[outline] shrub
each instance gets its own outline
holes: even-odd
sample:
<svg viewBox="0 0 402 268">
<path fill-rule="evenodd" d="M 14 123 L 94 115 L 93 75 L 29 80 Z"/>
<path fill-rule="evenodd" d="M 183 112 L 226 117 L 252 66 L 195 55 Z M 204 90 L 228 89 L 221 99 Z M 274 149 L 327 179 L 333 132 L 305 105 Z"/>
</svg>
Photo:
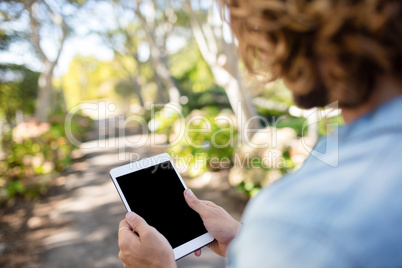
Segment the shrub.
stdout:
<svg viewBox="0 0 402 268">
<path fill-rule="evenodd" d="M 232 163 L 232 157 L 235 147 L 234 143 L 237 135 L 237 127 L 235 124 L 235 119 L 233 113 L 227 110 L 220 111 L 213 107 L 206 107 L 200 110 L 194 110 L 183 120 L 178 119 L 174 124 L 169 140 L 171 142 L 171 146 L 168 151 L 181 171 L 191 177 L 196 177 L 209 170 L 224 168 L 229 168 Z"/>
<path fill-rule="evenodd" d="M 76 148 L 67 140 L 64 129 L 64 115 L 55 115 L 50 118 L 50 123 L 38 123 L 33 120 L 19 124 L 9 133 L 4 138 L 4 151 L 7 157 L 0 164 L 0 203 L 14 198 L 18 195 L 30 198 L 36 197 L 45 193 L 53 180 L 51 174 L 64 171 L 71 164 L 72 160 L 71 153 Z M 76 137 L 83 137 L 89 130 L 92 126 L 92 121 L 88 118 L 81 116 L 77 116 L 73 122 L 72 131 Z"/>
<path fill-rule="evenodd" d="M 280 178 L 285 174 L 294 170 L 301 166 L 309 152 L 302 146 L 300 139 L 297 139 L 297 132 L 291 128 L 285 128 L 279 129 L 270 127 L 261 130 L 254 135 L 249 142 L 243 142 L 242 146 L 234 153 L 234 166 L 229 173 L 229 183 L 249 196 L 253 196 L 263 187 L 275 181 Z"/>
<path fill-rule="evenodd" d="M 149 128 L 152 132 L 165 134 L 168 136 L 170 135 L 172 128 L 175 122 L 180 119 L 180 115 L 177 111 L 177 107 L 173 105 L 166 105 L 160 110 L 155 112 L 155 113 L 149 122 L 148 125 Z"/>
</svg>

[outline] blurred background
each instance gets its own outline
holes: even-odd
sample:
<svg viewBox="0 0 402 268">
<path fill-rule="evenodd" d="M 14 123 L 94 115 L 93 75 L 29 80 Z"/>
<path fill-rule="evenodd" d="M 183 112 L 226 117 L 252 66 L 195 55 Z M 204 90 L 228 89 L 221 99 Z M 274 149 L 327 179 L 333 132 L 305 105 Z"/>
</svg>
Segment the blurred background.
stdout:
<svg viewBox="0 0 402 268">
<path fill-rule="evenodd" d="M 319 137 L 328 132 L 328 125 L 342 123 L 338 115 L 319 114 L 316 110 L 304 111 L 293 106 L 290 93 L 281 80 L 265 84 L 262 78 L 248 75 L 238 57 L 236 43 L 215 2 L 192 0 L 103 0 L 37 0 L 15 1 L 0 1 L 0 252 L 0 267 L 122 267 L 117 255 L 117 224 L 124 216 L 124 208 L 108 176 L 108 171 L 115 166 L 167 151 L 177 161 L 182 160 L 181 172 L 187 183 L 200 198 L 212 200 L 239 219 L 248 200 L 264 187 L 300 166 Z M 200 259 L 189 256 L 177 263 L 182 267 L 222 267 L 225 260 L 206 251 Z M 247 126 L 252 130 L 247 137 L 254 144 L 269 144 L 265 146 L 250 146 L 241 134 L 248 120 Z M 188 138 L 176 140 L 182 126 Z M 136 141 L 144 137 L 146 141 L 140 146 L 129 146 Z M 250 158 L 261 159 L 250 166 Z M 200 115 L 204 120 L 191 120 Z M 232 120 L 218 120 L 224 117 Z"/>
</svg>

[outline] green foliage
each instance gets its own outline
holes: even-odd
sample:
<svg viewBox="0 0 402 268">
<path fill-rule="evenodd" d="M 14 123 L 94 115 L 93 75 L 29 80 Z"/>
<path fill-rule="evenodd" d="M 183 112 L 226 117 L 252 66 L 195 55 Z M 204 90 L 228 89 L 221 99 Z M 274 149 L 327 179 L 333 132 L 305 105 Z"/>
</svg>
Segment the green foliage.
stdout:
<svg viewBox="0 0 402 268">
<path fill-rule="evenodd" d="M 255 133 L 249 142 L 243 142 L 234 154 L 234 166 L 229 173 L 229 181 L 231 185 L 235 187 L 248 196 L 254 196 L 261 188 L 270 184 L 280 178 L 285 174 L 299 168 L 308 154 L 301 142 L 297 138 L 296 132 L 290 128 L 284 128 L 280 129 L 272 127 L 266 127 L 259 132 Z"/>
<path fill-rule="evenodd" d="M 173 110 L 166 107 L 165 107 L 159 111 L 156 111 L 154 117 L 149 121 L 149 125 L 152 132 L 161 133 L 163 133 L 169 135 L 173 127 L 175 121 L 179 119 L 180 115 Z"/>
<path fill-rule="evenodd" d="M 258 161 L 254 160 L 252 168 L 251 166 L 243 170 L 236 170 L 233 172 L 238 172 L 242 175 L 244 179 L 240 181 L 237 185 L 234 185 L 239 191 L 244 193 L 249 197 L 253 197 L 265 186 L 280 178 L 287 173 L 291 172 L 295 169 L 296 165 L 292 158 L 290 152 L 292 148 L 288 147 L 282 152 L 277 161 L 279 163 L 277 167 L 274 166 L 268 167 L 264 163 L 264 159 L 257 157 Z"/>
<path fill-rule="evenodd" d="M 190 111 L 197 109 L 201 109 L 207 106 L 215 107 L 218 109 L 231 109 L 231 107 L 225 91 L 224 89 L 219 87 L 214 88 L 210 89 L 200 92 L 196 93 L 189 93 L 187 96 L 189 100 L 186 106 Z"/>
<path fill-rule="evenodd" d="M 76 56 L 70 64 L 68 71 L 63 77 L 62 82 L 62 87 L 65 92 L 66 103 L 69 108 L 84 101 L 103 98 L 113 93 L 114 87 L 114 83 L 118 77 L 117 72 L 110 63 L 100 61 L 93 57 Z"/>
<path fill-rule="evenodd" d="M 71 154 L 76 148 L 67 140 L 64 128 L 64 115 L 53 115 L 50 119 L 50 123 L 43 123 L 39 124 L 34 121 L 25 122 L 19 125 L 10 132 L 5 137 L 3 150 L 7 156 L 4 160 L 0 162 L 0 185 L 3 186 L 0 191 L 0 203 L 14 198 L 18 195 L 24 196 L 28 198 L 33 198 L 45 193 L 51 183 L 52 176 L 43 176 L 58 172 L 62 172 L 71 164 L 72 160 Z M 72 132 L 75 137 L 79 139 L 83 137 L 89 130 L 92 126 L 92 121 L 88 118 L 76 114 L 72 124 Z"/>
<path fill-rule="evenodd" d="M 289 107 L 293 104 L 293 102 L 291 92 L 286 86 L 283 81 L 284 80 L 278 80 L 274 82 L 267 84 L 267 85 L 261 94 L 261 98 L 262 97 L 271 101 L 279 103 L 282 103 Z"/>
<path fill-rule="evenodd" d="M 188 96 L 188 102 L 186 106 L 190 111 L 207 106 L 214 106 L 220 109 L 226 108 L 230 108 L 230 104 L 227 97 L 225 90 L 215 84 L 214 79 L 209 66 L 202 57 L 197 46 L 193 43 L 171 57 L 170 64 L 171 66 L 170 70 L 172 75 L 176 80 L 184 95 Z"/>
<path fill-rule="evenodd" d="M 246 196 L 251 197 L 255 196 L 260 190 L 262 187 L 261 183 L 257 182 L 247 181 L 249 182 L 243 181 L 241 181 L 236 187 L 239 191 L 245 194 Z"/>
<path fill-rule="evenodd" d="M 328 134 L 332 132 L 334 127 L 338 127 L 344 124 L 344 121 L 341 115 L 337 115 L 339 116 L 332 117 L 328 119 L 326 118 L 325 117 L 318 122 L 319 130 L 319 135 L 322 136 L 328 135 Z"/>
<path fill-rule="evenodd" d="M 177 19 L 175 25 L 177 26 L 186 27 L 190 24 L 190 20 L 188 14 L 184 9 L 180 8 L 178 10 L 177 8 L 175 15 L 176 13 Z"/>
<path fill-rule="evenodd" d="M 286 118 L 282 120 L 279 120 L 277 124 L 276 125 L 277 128 L 283 128 L 287 127 L 291 128 L 296 131 L 297 135 L 298 136 L 300 136 L 308 134 L 305 132 L 304 134 L 303 132 L 303 126 L 306 120 L 305 118 L 300 117 L 286 116 Z M 305 131 L 308 129 L 306 128 L 304 131 Z"/>
<path fill-rule="evenodd" d="M 0 65 L 1 82 L 0 87 L 0 116 L 3 116 L 9 123 L 13 121 L 17 110 L 21 110 L 25 114 L 33 114 L 35 107 L 35 102 L 38 90 L 38 83 L 39 73 L 32 71 L 24 66 L 11 64 L 4 65 Z"/>
<path fill-rule="evenodd" d="M 237 136 L 237 130 L 233 123 L 234 121 L 234 116 L 231 112 L 225 111 L 220 111 L 214 107 L 206 107 L 201 110 L 195 110 L 186 117 L 185 121 L 181 120 L 176 121 L 173 133 L 170 138 L 172 145 L 168 151 L 174 159 L 185 162 L 187 166 L 186 174 L 192 177 L 196 177 L 209 170 L 220 168 L 228 168 L 231 164 L 234 151 L 234 142 Z M 179 138 L 181 129 L 184 129 L 184 137 Z M 219 120 L 224 117 L 228 120 Z M 184 163 L 177 163 L 181 165 Z"/>
<path fill-rule="evenodd" d="M 117 94 L 123 98 L 128 98 L 133 96 L 135 92 L 134 90 L 134 86 L 135 86 L 132 81 L 126 80 L 120 80 L 116 85 L 114 89 Z"/>
<path fill-rule="evenodd" d="M 181 89 L 187 93 L 192 92 L 201 92 L 215 87 L 214 78 L 212 74 L 208 65 L 202 57 L 199 51 L 198 47 L 192 44 L 171 57 L 170 63 L 171 67 L 170 69 L 171 73 L 175 78 L 178 82 Z"/>
</svg>

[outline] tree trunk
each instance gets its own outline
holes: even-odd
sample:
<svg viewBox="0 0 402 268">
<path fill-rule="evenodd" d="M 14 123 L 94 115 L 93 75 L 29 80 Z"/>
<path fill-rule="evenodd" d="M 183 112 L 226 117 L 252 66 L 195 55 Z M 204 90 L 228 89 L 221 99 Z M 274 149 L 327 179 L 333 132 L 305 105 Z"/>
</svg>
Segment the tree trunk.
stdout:
<svg viewBox="0 0 402 268">
<path fill-rule="evenodd" d="M 246 93 L 244 87 L 238 66 L 238 62 L 235 48 L 233 43 L 227 43 L 223 40 L 222 23 L 219 28 L 213 30 L 211 25 L 208 24 L 201 26 L 191 6 L 190 0 L 186 0 L 185 8 L 189 16 L 193 32 L 201 53 L 204 59 L 210 67 L 217 84 L 221 86 L 225 89 L 227 96 L 238 121 L 239 127 L 241 130 L 248 121 L 248 129 L 261 129 L 261 124 L 257 118 L 257 114 Z"/>
<path fill-rule="evenodd" d="M 157 73 L 158 72 L 154 72 L 154 76 L 155 82 L 157 86 L 157 89 L 160 102 L 164 104 L 168 102 L 165 92 L 163 88 L 163 83 L 161 79 Z"/>
<path fill-rule="evenodd" d="M 35 112 L 35 117 L 39 122 L 43 122 L 47 121 L 50 108 L 50 102 L 51 96 L 53 89 L 52 82 L 54 66 L 54 63 L 49 61 L 45 61 L 45 67 L 42 73 L 40 74 L 38 82 L 38 97 Z"/>
<path fill-rule="evenodd" d="M 132 78 L 133 83 L 134 85 L 134 89 L 138 98 L 139 102 L 141 107 L 144 108 L 144 101 L 142 96 L 141 87 L 141 86 L 138 81 L 138 77 L 136 78 Z"/>
<path fill-rule="evenodd" d="M 236 77 L 234 77 L 227 71 L 223 68 L 219 66 L 212 66 L 211 69 L 213 74 L 215 78 L 216 83 L 220 86 L 224 88 L 234 113 L 238 121 L 239 130 L 243 128 L 247 123 L 247 129 L 254 129 L 256 130 L 261 128 L 261 125 L 258 119 L 257 114 L 254 108 L 251 104 L 248 96 L 246 96 L 240 76 L 240 74 Z M 243 134 L 247 134 L 247 132 L 242 132 Z"/>
<path fill-rule="evenodd" d="M 144 108 L 145 105 L 144 102 L 141 92 L 141 89 L 139 85 L 138 86 L 138 82 L 135 87 L 135 88 L 137 95 L 140 105 L 140 106 Z"/>
<path fill-rule="evenodd" d="M 180 102 L 180 91 L 173 78 L 170 74 L 167 62 L 161 54 L 160 48 L 158 46 L 155 39 L 154 32 L 154 26 L 147 22 L 152 20 L 152 24 L 154 20 L 152 17 L 148 20 L 144 17 L 139 8 L 141 1 L 137 0 L 137 8 L 134 10 L 139 19 L 146 34 L 150 47 L 151 60 L 151 64 L 156 76 L 158 76 L 162 79 L 165 84 L 167 88 L 169 99 L 171 103 L 181 107 Z"/>
<path fill-rule="evenodd" d="M 31 1 L 22 1 L 29 14 L 30 22 L 29 35 L 32 43 L 36 51 L 44 64 L 44 71 L 40 74 L 38 82 L 38 97 L 36 105 L 35 114 L 36 119 L 41 122 L 47 121 L 51 106 L 50 100 L 52 99 L 53 91 L 52 81 L 54 69 L 58 61 L 64 46 L 65 40 L 70 31 L 70 29 L 65 22 L 63 16 L 54 12 L 50 6 L 48 5 L 46 1 L 40 1 L 48 11 L 52 18 L 54 24 L 60 26 L 61 32 L 56 58 L 52 61 L 47 57 L 40 45 L 40 35 L 41 23 L 36 16 L 39 9 L 34 6 L 39 4 L 39 2 Z"/>
</svg>

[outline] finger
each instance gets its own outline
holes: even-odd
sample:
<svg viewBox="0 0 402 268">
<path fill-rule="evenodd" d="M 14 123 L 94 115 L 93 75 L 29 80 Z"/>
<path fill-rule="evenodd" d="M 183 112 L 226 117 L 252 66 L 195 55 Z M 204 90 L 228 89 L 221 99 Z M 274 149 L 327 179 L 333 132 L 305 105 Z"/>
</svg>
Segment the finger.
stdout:
<svg viewBox="0 0 402 268">
<path fill-rule="evenodd" d="M 127 230 L 128 228 L 128 230 L 132 232 L 132 228 L 131 227 L 124 218 L 123 220 L 120 221 L 119 226 L 119 230 L 122 230 L 118 233 L 123 232 L 124 229 Z M 122 227 L 127 227 L 127 229 L 125 228 L 123 229 L 120 228 L 124 228 Z"/>
<path fill-rule="evenodd" d="M 151 229 L 152 227 L 148 225 L 144 219 L 140 216 L 136 214 L 133 212 L 128 212 L 126 215 L 126 220 L 128 224 L 132 229 L 135 232 L 140 236 Z"/>
<path fill-rule="evenodd" d="M 118 234 L 119 240 L 122 237 L 126 237 L 128 236 L 129 238 L 124 240 L 132 239 L 132 235 L 136 236 L 137 239 L 138 237 L 133 231 L 131 227 L 127 222 L 125 219 L 121 221 L 120 221 L 119 225 Z"/>
<path fill-rule="evenodd" d="M 134 243 L 138 243 L 140 241 L 138 236 L 134 233 L 131 227 L 125 219 L 120 222 L 119 226 L 118 237 L 118 244 L 120 249 L 124 251 L 125 250 L 127 250 L 130 246 L 130 245 Z"/>
<path fill-rule="evenodd" d="M 188 205 L 195 211 L 199 214 L 201 215 L 205 208 L 205 206 L 194 194 L 190 189 L 186 189 L 184 193 L 185 199 Z"/>
<path fill-rule="evenodd" d="M 199 249 L 195 251 L 194 254 L 196 257 L 200 257 L 202 252 L 201 249 Z"/>
</svg>

